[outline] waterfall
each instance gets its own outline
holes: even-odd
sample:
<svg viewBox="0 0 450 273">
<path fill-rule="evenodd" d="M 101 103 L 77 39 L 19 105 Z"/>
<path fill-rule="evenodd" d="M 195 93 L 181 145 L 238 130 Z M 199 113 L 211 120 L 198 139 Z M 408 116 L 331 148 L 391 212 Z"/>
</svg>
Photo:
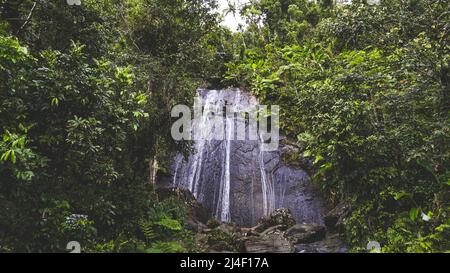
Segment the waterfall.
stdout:
<svg viewBox="0 0 450 273">
<path fill-rule="evenodd" d="M 197 135 L 197 140 L 195 143 L 195 148 L 196 152 L 194 156 L 192 167 L 192 171 L 189 177 L 189 188 L 194 195 L 198 200 L 199 196 L 199 183 L 202 170 L 202 166 L 204 150 L 207 143 L 208 136 L 213 133 L 208 130 L 209 126 L 208 114 L 211 110 L 212 104 L 217 92 L 213 91 L 209 93 L 204 101 L 204 113 L 199 120 L 194 120 L 194 131 Z M 199 106 L 200 110 L 203 107 Z"/>
<path fill-rule="evenodd" d="M 173 178 L 172 183 L 174 186 L 178 186 L 177 183 L 177 176 L 180 164 L 182 163 L 182 155 L 178 154 L 175 158 L 175 165 L 174 174 Z"/>
<path fill-rule="evenodd" d="M 234 115 L 230 117 L 228 115 L 226 118 L 226 138 L 224 142 L 226 146 L 225 151 L 226 151 L 225 162 L 225 167 L 224 165 L 225 170 L 224 177 L 221 183 L 223 185 L 220 198 L 221 202 L 221 207 L 220 220 L 226 222 L 230 222 L 230 165 L 231 149 L 231 145 L 234 133 L 235 125 L 235 119 Z M 236 96 L 234 102 L 233 109 L 233 113 L 239 113 L 239 106 L 241 95 L 241 91 L 236 91 Z"/>
<path fill-rule="evenodd" d="M 260 134 L 254 139 L 249 138 L 249 122 L 239 114 L 235 116 L 224 112 L 224 107 L 232 112 L 239 113 L 259 105 L 256 98 L 238 89 L 227 89 L 225 90 L 198 90 L 197 100 L 194 111 L 198 111 L 201 115 L 196 115 L 192 122 L 193 135 L 196 135 L 191 154 L 186 158 L 179 154 L 175 156 L 171 184 L 176 187 L 188 189 L 212 216 L 223 222 L 233 222 L 243 226 L 252 226 L 263 216 L 280 207 L 289 208 L 298 222 L 307 222 L 322 223 L 321 206 L 310 185 L 306 173 L 302 170 L 290 168 L 282 162 L 282 148 L 278 151 L 263 151 L 264 140 Z M 244 125 L 246 132 L 245 139 L 237 139 L 237 124 Z M 221 119 L 221 123 L 216 122 Z"/>
<path fill-rule="evenodd" d="M 260 146 L 259 159 L 259 167 L 261 174 L 261 180 L 263 199 L 263 211 L 264 215 L 267 215 L 271 213 L 275 208 L 275 195 L 273 181 L 272 179 L 268 180 L 264 161 L 264 151 L 262 148 L 263 141 L 261 135 L 260 138 L 260 143 L 259 148 Z"/>
</svg>

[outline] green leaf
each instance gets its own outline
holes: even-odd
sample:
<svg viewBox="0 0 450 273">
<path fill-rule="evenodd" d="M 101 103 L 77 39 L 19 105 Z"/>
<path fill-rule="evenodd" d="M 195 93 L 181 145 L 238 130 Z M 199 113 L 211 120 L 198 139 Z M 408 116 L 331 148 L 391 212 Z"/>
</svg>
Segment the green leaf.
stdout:
<svg viewBox="0 0 450 273">
<path fill-rule="evenodd" d="M 0 159 L 0 160 L 5 161 L 7 161 L 12 151 L 13 150 L 8 150 L 4 153 L 3 153 Z"/>
<path fill-rule="evenodd" d="M 53 98 L 51 101 L 51 106 L 58 106 L 59 104 L 59 99 L 57 98 Z"/>
<path fill-rule="evenodd" d="M 323 157 L 321 155 L 317 155 L 315 158 L 314 164 L 316 164 L 322 160 L 323 160 Z"/>
<path fill-rule="evenodd" d="M 28 55 L 28 49 L 25 47 L 20 46 L 18 49 L 18 53 L 19 52 L 25 55 Z"/>
<path fill-rule="evenodd" d="M 16 164 L 16 155 L 14 150 L 12 150 L 11 153 L 11 162 L 14 164 Z"/>
<path fill-rule="evenodd" d="M 155 224 L 172 231 L 178 231 L 182 229 L 182 226 L 180 222 L 176 220 L 172 219 L 166 217 L 155 223 Z"/>
<path fill-rule="evenodd" d="M 420 212 L 420 208 L 412 208 L 409 213 L 409 218 L 412 220 L 410 221 L 415 221 L 418 217 Z"/>
<path fill-rule="evenodd" d="M 157 242 L 153 244 L 152 247 L 146 250 L 146 253 L 179 253 L 187 251 L 177 242 Z"/>
<path fill-rule="evenodd" d="M 398 201 L 399 200 L 405 197 L 411 197 L 411 194 L 404 191 L 401 191 L 394 194 L 394 199 Z"/>
</svg>

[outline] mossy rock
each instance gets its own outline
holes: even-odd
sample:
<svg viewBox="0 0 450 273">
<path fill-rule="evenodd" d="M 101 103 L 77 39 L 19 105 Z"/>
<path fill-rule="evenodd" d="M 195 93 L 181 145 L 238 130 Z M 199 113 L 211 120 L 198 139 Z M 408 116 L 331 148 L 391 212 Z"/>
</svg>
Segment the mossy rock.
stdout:
<svg viewBox="0 0 450 273">
<path fill-rule="evenodd" d="M 280 230 L 286 230 L 296 224 L 296 222 L 292 215 L 292 214 L 289 209 L 283 208 L 282 209 L 278 209 L 274 211 L 269 215 L 260 219 L 258 223 L 258 227 L 256 231 L 261 232 L 271 227 L 278 226 Z"/>
</svg>

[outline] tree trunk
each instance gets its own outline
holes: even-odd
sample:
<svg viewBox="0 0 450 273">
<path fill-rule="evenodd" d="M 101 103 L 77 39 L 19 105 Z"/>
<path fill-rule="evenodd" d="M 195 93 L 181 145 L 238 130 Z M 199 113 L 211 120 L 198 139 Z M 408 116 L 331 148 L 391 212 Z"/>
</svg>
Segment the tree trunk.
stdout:
<svg viewBox="0 0 450 273">
<path fill-rule="evenodd" d="M 153 188 L 154 190 L 156 187 L 156 177 L 158 166 L 158 162 L 155 157 L 153 159 L 149 161 L 149 182 L 150 184 Z"/>
</svg>

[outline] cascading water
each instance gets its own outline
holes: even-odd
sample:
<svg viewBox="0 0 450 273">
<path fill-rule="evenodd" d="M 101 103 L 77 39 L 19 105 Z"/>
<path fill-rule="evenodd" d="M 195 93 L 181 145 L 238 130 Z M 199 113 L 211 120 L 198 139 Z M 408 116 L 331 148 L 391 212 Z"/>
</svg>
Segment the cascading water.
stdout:
<svg viewBox="0 0 450 273">
<path fill-rule="evenodd" d="M 263 214 L 266 215 L 270 214 L 275 208 L 275 197 L 273 185 L 271 180 L 269 181 L 267 177 L 266 170 L 264 162 L 264 152 L 262 148 L 262 139 L 261 142 L 259 146 L 260 151 L 259 152 L 259 167 L 261 174 L 261 182 L 263 198 Z"/>
<path fill-rule="evenodd" d="M 240 115 L 240 111 L 245 111 L 258 105 L 256 98 L 238 89 L 229 89 L 225 90 L 199 90 L 197 100 L 201 106 L 197 106 L 197 111 L 203 113 L 192 120 L 192 127 L 195 138 L 192 154 L 187 159 L 178 154 L 174 159 L 172 186 L 189 189 L 211 215 L 224 222 L 233 222 L 243 226 L 252 226 L 263 216 L 268 214 L 277 208 L 289 208 L 298 222 L 322 223 L 322 207 L 319 199 L 310 185 L 306 174 L 303 170 L 291 168 L 282 162 L 282 143 L 278 151 L 264 151 L 262 147 L 264 143 L 262 136 L 252 141 L 247 135 L 245 140 L 237 140 L 237 126 L 244 126 L 249 133 L 248 121 Z M 237 113 L 236 115 L 226 115 L 225 108 Z M 219 119 L 223 123 L 216 123 Z"/>
<path fill-rule="evenodd" d="M 228 223 L 231 219 L 230 218 L 230 168 L 231 146 L 231 142 L 233 138 L 233 129 L 235 122 L 234 116 L 230 117 L 226 116 L 226 125 L 225 129 L 226 133 L 226 138 L 224 142 L 225 146 L 226 146 L 225 150 L 226 154 L 225 159 L 225 172 L 221 185 L 223 185 L 220 197 L 219 199 L 221 203 L 221 211 L 219 219 Z M 236 91 L 235 103 L 233 106 L 233 112 L 239 113 L 239 108 L 241 95 L 241 91 Z"/>
</svg>

